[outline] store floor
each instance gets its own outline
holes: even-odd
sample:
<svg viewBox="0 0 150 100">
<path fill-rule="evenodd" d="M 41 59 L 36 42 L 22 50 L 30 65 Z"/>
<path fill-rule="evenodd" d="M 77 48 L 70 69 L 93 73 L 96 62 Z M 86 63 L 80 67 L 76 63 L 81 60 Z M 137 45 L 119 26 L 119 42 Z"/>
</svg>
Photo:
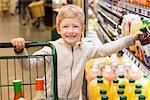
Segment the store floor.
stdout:
<svg viewBox="0 0 150 100">
<path fill-rule="evenodd" d="M 31 29 L 31 26 L 27 25 L 22 25 L 19 20 L 19 16 L 18 15 L 14 15 L 12 16 L 6 13 L 7 14 L 1 14 L 0 17 L 0 41 L 9 41 L 13 38 L 18 37 L 22 37 L 26 39 L 24 40 L 37 41 L 47 41 L 51 39 L 51 37 L 50 30 L 46 30 L 45 28 L 41 29 L 33 27 Z"/>
</svg>

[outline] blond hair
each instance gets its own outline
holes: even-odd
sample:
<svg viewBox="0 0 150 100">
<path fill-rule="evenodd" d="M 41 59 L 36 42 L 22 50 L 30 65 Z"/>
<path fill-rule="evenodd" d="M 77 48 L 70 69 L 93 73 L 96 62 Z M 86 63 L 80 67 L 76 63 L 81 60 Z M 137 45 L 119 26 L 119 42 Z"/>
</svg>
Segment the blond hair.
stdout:
<svg viewBox="0 0 150 100">
<path fill-rule="evenodd" d="M 68 4 L 70 5 L 63 6 L 58 13 L 57 17 L 56 18 L 56 26 L 60 26 L 59 25 L 63 19 L 68 18 L 78 18 L 81 23 L 81 25 L 85 26 L 84 25 L 85 16 L 83 10 L 78 6 L 72 4 Z"/>
</svg>

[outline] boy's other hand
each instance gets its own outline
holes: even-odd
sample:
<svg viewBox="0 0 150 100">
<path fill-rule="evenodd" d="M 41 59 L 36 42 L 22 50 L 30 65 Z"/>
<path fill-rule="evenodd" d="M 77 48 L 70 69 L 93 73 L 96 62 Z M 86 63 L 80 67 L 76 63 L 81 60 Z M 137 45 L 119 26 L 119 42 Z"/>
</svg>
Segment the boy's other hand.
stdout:
<svg viewBox="0 0 150 100">
<path fill-rule="evenodd" d="M 12 45 L 16 48 L 14 49 L 21 50 L 25 48 L 25 42 L 24 38 L 15 38 L 11 40 Z"/>
<path fill-rule="evenodd" d="M 132 35 L 132 37 L 134 41 L 139 40 L 142 38 L 143 32 L 140 31 Z"/>
</svg>

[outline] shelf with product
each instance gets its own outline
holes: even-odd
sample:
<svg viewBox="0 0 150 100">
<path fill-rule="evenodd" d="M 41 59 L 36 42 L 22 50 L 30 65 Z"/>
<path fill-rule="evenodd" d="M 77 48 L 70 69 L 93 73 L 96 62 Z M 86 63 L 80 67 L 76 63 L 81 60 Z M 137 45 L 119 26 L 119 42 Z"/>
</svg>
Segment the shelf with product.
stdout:
<svg viewBox="0 0 150 100">
<path fill-rule="evenodd" d="M 118 17 L 119 14 L 115 11 L 111 11 L 113 10 L 109 8 L 111 8 L 110 5 L 106 5 L 108 4 L 107 2 L 105 6 L 105 3 L 101 4 L 99 3 L 101 2 L 99 2 L 96 7 L 97 8 L 90 7 L 95 15 L 95 16 L 98 20 L 96 26 L 97 24 L 97 28 L 98 27 L 96 31 L 98 32 L 96 33 L 100 33 L 101 32 L 108 42 L 115 40 L 121 37 L 122 37 L 121 32 L 122 27 L 120 22 L 122 22 L 123 15 L 120 14 L 120 17 Z M 134 52 L 128 48 L 124 49 L 122 51 L 129 56 L 130 59 L 143 71 L 148 78 L 150 78 L 150 69 L 149 65 L 148 65 L 136 56 Z M 116 16 L 117 20 L 115 20 L 113 20 L 113 16 L 114 18 L 115 19 Z M 120 10 L 119 10 L 120 12 L 122 11 Z"/>
</svg>

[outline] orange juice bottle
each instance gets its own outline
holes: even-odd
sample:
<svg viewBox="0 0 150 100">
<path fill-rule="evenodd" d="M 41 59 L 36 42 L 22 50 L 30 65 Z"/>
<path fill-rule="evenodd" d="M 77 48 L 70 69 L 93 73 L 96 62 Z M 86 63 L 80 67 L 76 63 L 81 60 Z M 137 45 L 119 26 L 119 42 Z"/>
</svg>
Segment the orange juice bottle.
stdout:
<svg viewBox="0 0 150 100">
<path fill-rule="evenodd" d="M 96 79 L 94 80 L 89 83 L 88 92 L 89 100 L 96 100 L 99 95 L 99 91 L 102 89 L 106 89 L 105 86 L 105 84 L 104 84 L 102 79 Z M 94 81 L 97 80 L 96 82 Z"/>
<path fill-rule="evenodd" d="M 104 78 L 103 77 L 100 73 L 98 76 L 97 74 L 97 79 L 102 79 L 105 86 L 106 90 L 109 90 L 110 86 L 110 82 L 108 81 Z"/>
<path fill-rule="evenodd" d="M 135 97 L 131 97 L 134 98 L 130 100 L 139 100 L 139 97 L 141 93 L 141 90 L 135 90 Z"/>
<path fill-rule="evenodd" d="M 126 87 L 128 84 L 128 80 L 123 76 L 125 75 L 119 75 L 119 79 L 118 77 L 119 81 L 119 84 L 124 84 Z"/>
<path fill-rule="evenodd" d="M 124 90 L 118 90 L 117 92 L 117 96 L 112 100 L 120 100 L 120 97 L 124 95 Z"/>
<path fill-rule="evenodd" d="M 135 91 L 135 80 L 131 79 L 129 81 L 128 87 L 126 88 L 127 94 L 128 99 L 131 100 L 132 100 L 133 95 L 134 97 Z M 134 99 L 133 98 L 133 100 L 134 100 Z"/>
<path fill-rule="evenodd" d="M 118 87 L 119 83 L 118 85 L 119 81 L 120 80 L 116 79 L 112 81 L 114 82 L 111 84 L 110 91 L 109 89 L 108 95 L 110 98 L 108 99 L 113 100 L 114 100 L 114 99 L 117 95 Z"/>
</svg>

